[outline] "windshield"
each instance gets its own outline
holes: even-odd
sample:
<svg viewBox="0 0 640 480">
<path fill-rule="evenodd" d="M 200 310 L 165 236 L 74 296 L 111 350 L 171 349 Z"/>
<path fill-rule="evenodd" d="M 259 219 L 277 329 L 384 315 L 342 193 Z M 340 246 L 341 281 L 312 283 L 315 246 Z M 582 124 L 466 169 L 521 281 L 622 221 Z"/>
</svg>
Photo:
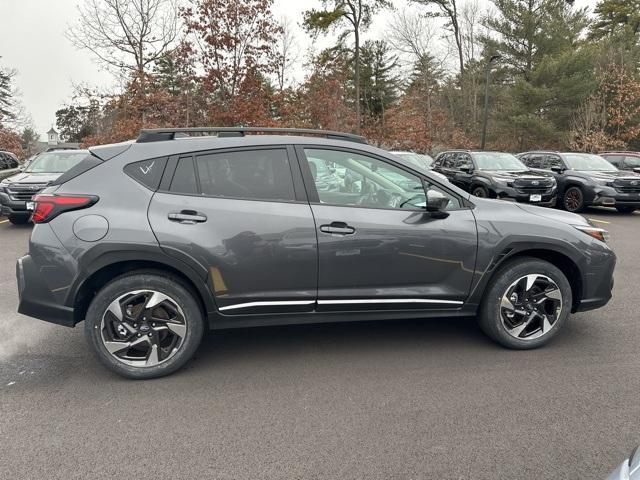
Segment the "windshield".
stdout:
<svg viewBox="0 0 640 480">
<path fill-rule="evenodd" d="M 573 170 L 584 171 L 618 171 L 618 169 L 602 157 L 593 154 L 573 153 L 568 153 L 563 155 L 568 167 Z"/>
<path fill-rule="evenodd" d="M 501 171 L 527 171 L 528 169 L 518 158 L 511 154 L 498 152 L 483 152 L 473 154 L 473 157 L 477 165 L 478 169 L 482 170 Z"/>
<path fill-rule="evenodd" d="M 416 166 L 426 169 L 430 169 L 433 163 L 433 158 L 427 155 L 414 153 L 410 152 L 403 153 L 395 153 L 402 158 L 407 160 Z"/>
<path fill-rule="evenodd" d="M 58 152 L 45 152 L 35 158 L 28 166 L 25 171 L 28 173 L 64 173 L 82 160 L 86 156 L 86 152 L 72 151 L 60 151 Z"/>
</svg>

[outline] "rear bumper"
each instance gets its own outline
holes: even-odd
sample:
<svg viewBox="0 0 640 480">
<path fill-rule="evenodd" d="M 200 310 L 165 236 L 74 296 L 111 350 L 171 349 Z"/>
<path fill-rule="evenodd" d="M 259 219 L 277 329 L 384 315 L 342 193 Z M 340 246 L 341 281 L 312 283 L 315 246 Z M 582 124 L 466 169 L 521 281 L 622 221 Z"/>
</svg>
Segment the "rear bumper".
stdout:
<svg viewBox="0 0 640 480">
<path fill-rule="evenodd" d="M 43 280 L 43 276 L 39 272 L 30 255 L 26 255 L 18 259 L 16 266 L 16 274 L 18 287 L 19 299 L 18 312 L 25 315 L 49 322 L 65 326 L 71 327 L 75 326 L 73 309 L 63 305 L 55 298 L 53 293 Z"/>
</svg>

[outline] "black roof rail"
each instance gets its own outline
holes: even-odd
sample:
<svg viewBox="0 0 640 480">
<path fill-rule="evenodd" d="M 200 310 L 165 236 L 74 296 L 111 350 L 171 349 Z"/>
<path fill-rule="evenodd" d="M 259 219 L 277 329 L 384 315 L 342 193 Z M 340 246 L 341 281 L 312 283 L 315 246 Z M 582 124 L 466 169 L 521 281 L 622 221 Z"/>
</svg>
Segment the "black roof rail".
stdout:
<svg viewBox="0 0 640 480">
<path fill-rule="evenodd" d="M 369 143 L 364 137 L 353 134 L 323 130 L 268 127 L 205 127 L 201 128 L 168 128 L 142 129 L 136 143 L 143 143 L 163 141 L 195 136 L 213 136 L 213 134 L 218 137 L 244 137 L 246 133 L 255 134 L 278 134 L 299 135 L 320 136 L 329 139 L 349 141 L 365 144 Z"/>
</svg>

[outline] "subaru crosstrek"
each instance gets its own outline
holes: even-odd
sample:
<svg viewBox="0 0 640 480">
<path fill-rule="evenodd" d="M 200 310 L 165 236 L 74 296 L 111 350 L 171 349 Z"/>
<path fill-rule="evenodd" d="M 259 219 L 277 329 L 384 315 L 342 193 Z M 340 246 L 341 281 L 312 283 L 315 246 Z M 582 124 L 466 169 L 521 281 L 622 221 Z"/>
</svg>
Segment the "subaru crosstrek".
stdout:
<svg viewBox="0 0 640 480">
<path fill-rule="evenodd" d="M 533 206 L 478 198 L 383 150 L 368 145 L 360 136 L 312 130 L 241 129 L 144 130 L 137 141 L 91 148 L 91 154 L 35 197 L 34 226 L 27 255 L 17 261 L 20 313 L 70 327 L 84 320 L 87 340 L 100 361 L 115 372 L 131 378 L 152 378 L 174 372 L 194 354 L 206 329 L 361 320 L 477 316 L 481 328 L 499 344 L 520 350 L 544 345 L 559 332 L 571 312 L 600 308 L 610 300 L 615 256 L 606 243 L 606 232 L 574 214 Z M 358 188 L 318 189 L 312 166 L 321 161 L 361 181 Z"/>
</svg>

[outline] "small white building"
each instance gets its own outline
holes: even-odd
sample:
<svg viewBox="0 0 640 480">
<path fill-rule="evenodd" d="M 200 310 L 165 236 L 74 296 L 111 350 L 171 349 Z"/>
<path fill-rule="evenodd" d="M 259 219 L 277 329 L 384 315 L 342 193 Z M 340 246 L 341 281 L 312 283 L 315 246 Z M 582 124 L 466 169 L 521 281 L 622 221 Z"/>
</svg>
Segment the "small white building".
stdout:
<svg viewBox="0 0 640 480">
<path fill-rule="evenodd" d="M 61 142 L 60 139 L 59 134 L 52 125 L 50 130 L 46 133 L 47 137 L 47 141 L 39 141 L 37 145 L 36 151 L 39 153 L 48 149 L 76 149 L 80 148 L 80 143 L 68 142 Z"/>
</svg>

